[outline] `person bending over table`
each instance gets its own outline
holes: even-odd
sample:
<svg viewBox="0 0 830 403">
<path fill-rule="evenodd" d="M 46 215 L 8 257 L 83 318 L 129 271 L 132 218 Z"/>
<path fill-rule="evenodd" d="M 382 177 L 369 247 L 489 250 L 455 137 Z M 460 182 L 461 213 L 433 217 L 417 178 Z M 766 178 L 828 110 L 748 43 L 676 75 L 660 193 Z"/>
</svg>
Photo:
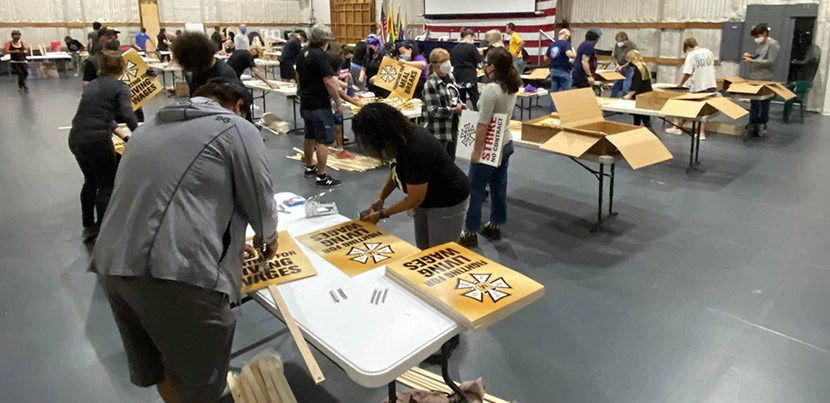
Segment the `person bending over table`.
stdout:
<svg viewBox="0 0 830 403">
<path fill-rule="evenodd" d="M 18 89 L 27 93 L 29 92 L 26 82 L 28 76 L 28 72 L 26 58 L 26 54 L 28 50 L 25 44 L 21 39 L 22 33 L 18 30 L 13 30 L 11 33 L 11 41 L 6 42 L 4 46 L 4 53 L 10 55 L 11 61 L 11 68 L 18 77 Z"/>
<path fill-rule="evenodd" d="M 260 68 L 257 67 L 255 59 L 260 57 L 262 54 L 262 48 L 258 46 L 252 46 L 247 50 L 235 50 L 228 59 L 227 64 L 233 69 L 239 79 L 246 69 L 250 69 L 252 75 L 260 80 L 271 88 L 277 88 L 277 86 L 268 81 L 266 77 L 262 72 Z"/>
<path fill-rule="evenodd" d="M 399 56 L 398 65 L 413 67 L 421 70 L 421 74 L 413 96 L 413 98 L 421 99 L 427 75 L 427 60 L 419 51 L 417 45 L 411 41 L 402 41 L 398 47 Z"/>
<path fill-rule="evenodd" d="M 470 208 L 467 213 L 464 229 L 459 242 L 463 246 L 474 247 L 478 245 L 477 233 L 480 229 L 483 236 L 496 240 L 501 239 L 500 226 L 506 222 L 507 216 L 506 194 L 507 184 L 507 173 L 510 157 L 514 151 L 511 133 L 507 129 L 502 147 L 502 160 L 498 168 L 479 163 L 479 157 L 482 152 L 488 128 L 494 114 L 505 114 L 509 120 L 515 106 L 517 93 L 523 82 L 514 66 L 511 54 L 505 48 L 493 48 L 488 53 L 484 70 L 490 82 L 484 88 L 479 104 L 479 117 L 468 176 L 471 182 Z M 488 185 L 491 193 L 491 213 L 489 222 L 481 229 L 481 208 L 485 193 L 485 189 Z"/>
<path fill-rule="evenodd" d="M 572 81 L 570 66 L 570 58 L 575 57 L 570 41 L 570 31 L 564 28 L 559 31 L 558 40 L 549 45 L 543 59 L 549 63 L 551 84 L 550 93 L 570 90 Z M 556 112 L 556 106 L 551 98 L 550 105 L 550 109 L 551 113 Z"/>
<path fill-rule="evenodd" d="M 119 80 L 125 69 L 125 62 L 120 52 L 107 50 L 99 54 L 99 77 L 91 82 L 85 87 L 69 133 L 68 144 L 84 176 L 84 182 L 80 193 L 83 230 L 82 235 L 85 240 L 95 237 L 107 209 L 113 189 L 116 174 L 117 160 L 111 137 L 113 132 L 126 142 L 129 138 L 115 122 L 116 117 L 122 117 L 131 131 L 137 129 L 137 120 L 132 108 L 130 91 L 127 85 Z"/>
<path fill-rule="evenodd" d="M 283 81 L 292 82 L 296 83 L 295 70 L 295 66 L 298 58 L 303 50 L 303 44 L 308 41 L 307 35 L 303 30 L 293 35 L 285 44 L 282 49 L 282 53 L 279 57 L 280 65 L 280 76 Z"/>
<path fill-rule="evenodd" d="M 376 97 L 385 98 L 390 94 L 390 92 L 375 85 L 374 82 L 377 75 L 385 53 L 383 44 L 379 37 L 371 33 L 367 38 L 366 42 L 367 46 L 367 50 L 358 81 L 367 83 L 368 90 L 375 94 Z"/>
<path fill-rule="evenodd" d="M 444 148 L 426 129 L 418 127 L 392 106 L 381 103 L 373 103 L 363 107 L 354 119 L 352 128 L 360 145 L 371 154 L 380 158 L 394 160 L 390 173 L 372 205 L 360 214 L 360 220 L 372 223 L 408 211 L 414 218 L 414 227 L 417 248 L 424 249 L 458 240 L 469 205 L 470 181 L 448 156 Z M 384 209 L 385 201 L 397 187 L 407 195 L 404 199 Z"/>
<path fill-rule="evenodd" d="M 479 97 L 478 85 L 477 70 L 483 59 L 483 49 L 478 48 L 473 44 L 474 36 L 473 30 L 469 29 L 462 29 L 461 34 L 461 39 L 457 45 L 452 49 L 450 60 L 454 68 L 453 72 L 459 87 L 459 97 L 462 103 L 466 104 L 468 96 L 471 102 L 473 110 L 476 110 Z"/>
<path fill-rule="evenodd" d="M 630 50 L 625 58 L 626 64 L 632 67 L 632 78 L 628 93 L 623 98 L 629 100 L 633 99 L 640 94 L 652 91 L 651 74 L 649 69 L 638 50 Z M 651 116 L 634 114 L 633 119 L 634 125 L 642 125 L 649 128 L 651 124 Z"/>
<path fill-rule="evenodd" d="M 249 91 L 239 82 L 216 78 L 201 86 L 190 100 L 162 108 L 154 119 L 137 131 L 121 161 L 111 204 L 102 224 L 98 241 L 93 251 L 90 269 L 98 274 L 109 303 L 127 355 L 131 381 L 140 388 L 155 385 L 164 402 L 216 402 L 224 390 L 236 320 L 230 304 L 240 298 L 243 250 L 254 253 L 245 243 L 246 226 L 250 225 L 255 233 L 253 244 L 265 258 L 272 258 L 277 252 L 277 208 L 261 135 L 253 125 L 241 117 L 249 106 L 244 95 Z"/>
<path fill-rule="evenodd" d="M 755 50 L 752 54 L 748 53 L 743 53 L 743 62 L 749 65 L 748 79 L 752 80 L 774 81 L 774 74 L 777 60 L 780 50 L 780 44 L 774 39 L 769 36 L 770 28 L 765 22 L 752 27 L 751 33 L 756 44 Z M 748 134 L 760 137 L 766 136 L 766 128 L 769 118 L 769 111 L 771 99 L 767 99 L 762 101 L 751 101 Z"/>
<path fill-rule="evenodd" d="M 437 48 L 430 53 L 429 77 L 426 81 L 423 99 L 424 103 L 423 116 L 426 123 L 425 127 L 441 144 L 453 161 L 455 157 L 458 133 L 459 116 L 464 108 L 464 104 L 458 99 L 458 91 L 452 71 L 453 67 L 450 61 L 450 54 L 445 49 Z"/>
<path fill-rule="evenodd" d="M 638 49 L 637 45 L 632 41 L 630 41 L 626 32 L 620 31 L 615 36 L 616 43 L 612 53 L 612 59 L 616 66 L 615 70 L 624 76 L 624 80 L 615 81 L 612 88 L 611 98 L 617 98 L 626 95 L 629 91 L 631 83 L 633 71 L 628 63 L 626 58 L 629 51 Z"/>
<path fill-rule="evenodd" d="M 308 178 L 316 176 L 316 186 L 322 188 L 332 188 L 342 185 L 342 181 L 327 174 L 328 146 L 335 141 L 335 114 L 342 114 L 342 103 L 338 94 L 338 85 L 330 56 L 326 53 L 329 43 L 334 38 L 330 28 L 323 24 L 316 24 L 309 31 L 309 46 L 301 54 L 297 62 L 296 71 L 301 116 L 304 121 L 305 139 L 303 144 L 304 176 Z M 313 164 L 315 153 L 317 158 L 317 165 Z M 334 105 L 334 113 L 332 109 L 332 101 Z"/>
<path fill-rule="evenodd" d="M 701 48 L 695 38 L 686 38 L 683 43 L 683 51 L 687 54 L 683 68 L 683 77 L 677 87 L 684 87 L 685 84 L 690 83 L 689 91 L 693 93 L 713 93 L 717 92 L 717 86 L 715 68 L 714 62 L 715 58 L 713 54 L 709 49 Z M 683 132 L 678 127 L 672 126 L 665 131 L 670 134 L 681 135 Z M 700 140 L 705 141 L 705 122 L 701 122 L 700 127 Z M 681 127 L 686 120 L 680 120 Z"/>
<path fill-rule="evenodd" d="M 577 49 L 574 64 L 572 76 L 573 83 L 573 87 L 578 88 L 592 88 L 594 81 L 594 74 L 597 68 L 597 59 L 595 50 L 595 46 L 602 34 L 600 28 L 592 28 L 585 34 L 585 41 L 581 43 Z"/>
<path fill-rule="evenodd" d="M 64 41 L 67 51 L 71 56 L 71 63 L 74 70 L 75 70 L 74 77 L 78 77 L 82 68 L 81 57 L 79 53 L 85 49 L 81 42 L 75 39 L 70 36 L 65 36 Z"/>
<path fill-rule="evenodd" d="M 151 36 L 146 33 L 147 31 L 145 27 L 141 27 L 139 32 L 134 35 L 132 39 L 132 47 L 138 51 L 146 51 L 146 44 L 148 41 L 156 47 L 154 40 Z"/>
</svg>

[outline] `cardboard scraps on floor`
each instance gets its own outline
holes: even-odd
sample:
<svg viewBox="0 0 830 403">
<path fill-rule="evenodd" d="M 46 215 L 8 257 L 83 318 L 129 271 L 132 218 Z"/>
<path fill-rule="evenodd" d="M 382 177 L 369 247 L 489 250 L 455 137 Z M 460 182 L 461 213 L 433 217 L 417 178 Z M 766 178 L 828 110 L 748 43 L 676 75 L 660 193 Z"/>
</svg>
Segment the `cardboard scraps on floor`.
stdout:
<svg viewBox="0 0 830 403">
<path fill-rule="evenodd" d="M 352 159 L 338 159 L 336 156 L 336 150 L 329 148 L 329 156 L 327 160 L 326 166 L 337 171 L 344 170 L 354 172 L 363 172 L 381 167 L 385 164 L 380 159 L 359 154 L 351 154 L 355 157 Z M 296 154 L 287 156 L 288 159 L 303 161 L 303 151 L 295 147 Z M 314 162 L 316 165 L 316 155 L 314 158 Z"/>
</svg>

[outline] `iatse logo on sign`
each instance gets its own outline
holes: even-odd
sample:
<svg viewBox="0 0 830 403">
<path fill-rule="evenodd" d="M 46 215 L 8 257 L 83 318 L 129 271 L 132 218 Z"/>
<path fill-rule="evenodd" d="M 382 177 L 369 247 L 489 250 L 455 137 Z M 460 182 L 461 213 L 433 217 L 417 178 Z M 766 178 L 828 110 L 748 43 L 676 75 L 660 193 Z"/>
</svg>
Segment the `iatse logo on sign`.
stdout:
<svg viewBox="0 0 830 403">
<path fill-rule="evenodd" d="M 469 274 L 473 281 L 469 281 L 464 279 L 458 278 L 456 288 L 458 290 L 467 290 L 462 295 L 477 301 L 483 303 L 485 294 L 489 296 L 494 304 L 506 297 L 510 296 L 510 294 L 500 290 L 507 289 L 513 289 L 502 277 L 489 281 L 491 274 Z"/>
<path fill-rule="evenodd" d="M 352 247 L 348 254 L 350 256 L 355 256 L 350 259 L 364 264 L 365 264 L 371 260 L 374 263 L 379 263 L 390 258 L 394 253 L 393 249 L 388 245 L 383 245 L 380 243 L 363 243 L 365 248 Z"/>
</svg>

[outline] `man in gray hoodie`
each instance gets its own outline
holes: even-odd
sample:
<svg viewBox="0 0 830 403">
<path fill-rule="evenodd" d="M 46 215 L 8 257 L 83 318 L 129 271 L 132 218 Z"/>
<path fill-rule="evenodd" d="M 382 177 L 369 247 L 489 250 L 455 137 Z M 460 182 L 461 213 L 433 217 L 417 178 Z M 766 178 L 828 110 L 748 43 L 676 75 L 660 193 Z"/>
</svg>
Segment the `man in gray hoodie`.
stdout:
<svg viewBox="0 0 830 403">
<path fill-rule="evenodd" d="M 99 274 L 127 353 L 132 383 L 144 387 L 156 385 L 164 401 L 193 402 L 216 402 L 224 389 L 236 319 L 229 304 L 239 298 L 246 225 L 250 224 L 255 233 L 254 244 L 269 259 L 277 250 L 277 210 L 261 135 L 252 124 L 240 117 L 249 106 L 245 100 L 248 91 L 237 82 L 215 77 L 203 85 L 190 100 L 161 109 L 154 119 L 137 130 L 124 153 L 116 178 L 110 205 L 102 224 L 89 269 Z"/>
<path fill-rule="evenodd" d="M 751 33 L 756 43 L 756 48 L 753 54 L 748 53 L 744 53 L 743 57 L 743 61 L 748 64 L 749 69 L 748 76 L 749 80 L 773 81 L 774 72 L 777 59 L 780 49 L 779 43 L 769 36 L 770 28 L 765 22 L 752 27 Z M 761 101 L 751 101 L 749 133 L 757 136 L 762 137 L 766 134 L 766 126 L 769 119 L 769 110 L 771 99 Z"/>
</svg>

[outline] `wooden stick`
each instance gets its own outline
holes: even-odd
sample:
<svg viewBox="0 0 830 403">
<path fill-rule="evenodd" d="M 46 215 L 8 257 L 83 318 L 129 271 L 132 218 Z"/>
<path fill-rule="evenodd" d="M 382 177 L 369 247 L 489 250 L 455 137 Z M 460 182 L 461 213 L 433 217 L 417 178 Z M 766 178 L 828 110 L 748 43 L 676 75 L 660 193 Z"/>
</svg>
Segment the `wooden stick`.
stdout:
<svg viewBox="0 0 830 403">
<path fill-rule="evenodd" d="M 304 338 L 299 328 L 290 313 L 280 293 L 275 285 L 270 285 L 268 289 L 290 332 L 304 360 L 316 385 L 322 383 L 325 379 Z"/>
<path fill-rule="evenodd" d="M 242 391 L 241 386 L 237 377 L 233 373 L 229 371 L 227 375 L 227 383 L 234 401 L 236 403 L 246 403 Z"/>
<path fill-rule="evenodd" d="M 271 370 L 271 376 L 277 388 L 277 390 L 283 403 L 297 403 L 296 397 L 294 395 L 292 390 L 285 377 L 282 362 L 277 357 L 273 357 L 268 360 L 268 365 Z"/>
<path fill-rule="evenodd" d="M 243 388 L 243 394 L 245 395 L 245 399 L 247 403 L 261 403 L 257 396 L 255 389 L 257 389 L 257 386 L 253 379 L 247 379 L 246 372 L 250 375 L 250 369 L 246 367 L 243 367 L 239 379 L 240 383 Z M 248 369 L 248 371 L 245 370 Z"/>
<path fill-rule="evenodd" d="M 269 403 L 283 403 L 277 391 L 277 388 L 270 374 L 267 360 L 260 359 L 248 365 L 252 366 L 255 377 L 257 377 L 257 381 L 262 380 L 264 387 L 269 399 Z"/>
</svg>

